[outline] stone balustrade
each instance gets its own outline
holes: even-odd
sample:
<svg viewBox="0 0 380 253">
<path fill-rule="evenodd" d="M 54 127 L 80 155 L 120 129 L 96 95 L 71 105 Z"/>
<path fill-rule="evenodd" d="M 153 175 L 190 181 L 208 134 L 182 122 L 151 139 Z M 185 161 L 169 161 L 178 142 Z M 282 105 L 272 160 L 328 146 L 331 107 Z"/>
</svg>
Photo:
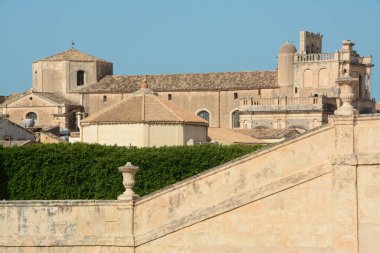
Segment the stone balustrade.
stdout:
<svg viewBox="0 0 380 253">
<path fill-rule="evenodd" d="M 271 98 L 262 98 L 258 99 L 252 98 L 244 98 L 244 97 L 239 100 L 240 111 L 297 111 L 318 110 L 322 110 L 326 108 L 326 105 L 331 105 L 334 107 L 335 103 L 335 99 L 324 97 L 297 97 L 289 98 L 285 97 Z"/>
<path fill-rule="evenodd" d="M 327 61 L 332 61 L 337 60 L 337 54 L 335 53 L 322 53 L 318 54 L 295 54 L 294 58 L 295 62 L 299 63 L 300 62 L 308 62 Z"/>
</svg>

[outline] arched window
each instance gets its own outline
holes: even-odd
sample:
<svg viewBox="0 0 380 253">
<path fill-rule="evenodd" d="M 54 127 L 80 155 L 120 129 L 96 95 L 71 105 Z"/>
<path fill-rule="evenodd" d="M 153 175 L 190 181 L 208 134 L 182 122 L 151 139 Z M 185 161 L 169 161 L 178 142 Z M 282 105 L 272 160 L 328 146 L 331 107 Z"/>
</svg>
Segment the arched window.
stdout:
<svg viewBox="0 0 380 253">
<path fill-rule="evenodd" d="M 26 118 L 29 119 L 33 119 L 35 122 L 37 119 L 37 114 L 33 112 L 30 112 L 26 114 Z"/>
<path fill-rule="evenodd" d="M 233 122 L 232 127 L 235 128 L 240 128 L 240 124 L 239 111 L 234 111 L 232 114 L 232 124 Z"/>
<path fill-rule="evenodd" d="M 312 87 L 312 71 L 309 69 L 308 69 L 304 71 L 303 79 L 303 83 L 304 87 Z"/>
<path fill-rule="evenodd" d="M 107 101 L 107 96 L 105 94 L 103 97 L 103 103 L 106 103 Z"/>
<path fill-rule="evenodd" d="M 198 111 L 197 116 L 198 116 L 202 118 L 208 122 L 209 122 L 209 112 L 208 112 L 204 110 L 203 110 L 199 112 Z"/>
<path fill-rule="evenodd" d="M 78 72 L 77 70 L 77 86 L 81 86 L 84 85 L 84 78 L 85 72 L 83 70 L 79 70 Z"/>
<path fill-rule="evenodd" d="M 28 112 L 25 117 L 26 119 L 24 121 L 24 127 L 34 127 L 35 123 L 36 125 L 37 118 L 37 114 L 33 112 Z"/>
<path fill-rule="evenodd" d="M 328 87 L 329 83 L 328 78 L 329 80 L 328 75 L 328 70 L 324 68 L 319 71 L 319 87 Z"/>
</svg>

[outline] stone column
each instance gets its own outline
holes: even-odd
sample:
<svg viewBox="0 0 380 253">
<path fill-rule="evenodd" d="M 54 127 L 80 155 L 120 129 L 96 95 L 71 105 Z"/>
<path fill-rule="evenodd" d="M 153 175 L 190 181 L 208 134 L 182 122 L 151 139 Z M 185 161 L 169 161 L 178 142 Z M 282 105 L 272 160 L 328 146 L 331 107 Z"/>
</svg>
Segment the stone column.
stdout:
<svg viewBox="0 0 380 253">
<path fill-rule="evenodd" d="M 355 87 L 358 83 L 358 78 L 354 78 L 350 76 L 348 70 L 345 75 L 342 77 L 336 80 L 336 81 L 339 85 L 340 89 L 340 98 L 342 102 L 342 105 L 335 111 L 335 115 L 347 116 L 356 115 L 358 114 L 357 110 L 355 110 L 352 104 L 352 102 L 354 98 L 354 94 L 353 92 Z"/>
<path fill-rule="evenodd" d="M 335 155 L 332 163 L 333 167 L 333 190 L 332 194 L 333 210 L 333 248 L 336 253 L 358 253 L 358 223 L 357 214 L 358 210 L 357 193 L 357 159 L 354 148 L 354 116 L 334 116 L 336 133 L 335 136 Z"/>
<path fill-rule="evenodd" d="M 135 192 L 134 194 L 133 188 L 135 184 L 135 180 L 134 179 L 139 167 L 132 165 L 131 162 L 127 162 L 127 164 L 118 168 L 118 170 L 122 173 L 123 177 L 123 184 L 125 188 L 125 190 L 123 194 L 119 195 L 117 199 L 120 200 L 133 200 L 139 197 Z"/>
</svg>

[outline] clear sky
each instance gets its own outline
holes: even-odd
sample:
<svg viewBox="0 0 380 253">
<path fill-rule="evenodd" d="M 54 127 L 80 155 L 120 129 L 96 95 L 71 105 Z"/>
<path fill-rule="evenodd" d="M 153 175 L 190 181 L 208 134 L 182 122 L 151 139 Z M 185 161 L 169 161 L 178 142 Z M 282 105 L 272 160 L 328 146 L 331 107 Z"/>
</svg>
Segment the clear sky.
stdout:
<svg viewBox="0 0 380 253">
<path fill-rule="evenodd" d="M 312 0 L 277 0 L 265 0 L 260 1 L 248 0 L 112 0 L 0 0 L 0 95 L 7 95 L 14 92 L 20 92 L 31 88 L 31 62 L 64 51 L 71 47 L 71 40 L 75 41 L 77 49 L 114 63 L 114 74 L 139 74 L 190 73 L 259 70 L 271 70 L 277 68 L 277 50 L 287 39 L 299 47 L 299 31 L 305 30 L 323 33 L 323 52 L 333 52 L 340 49 L 342 39 L 352 39 L 356 44 L 355 49 L 362 55 L 373 55 L 373 64 L 380 62 L 380 0 Z M 374 66 L 372 78 L 372 95 L 380 101 L 380 66 Z"/>
</svg>

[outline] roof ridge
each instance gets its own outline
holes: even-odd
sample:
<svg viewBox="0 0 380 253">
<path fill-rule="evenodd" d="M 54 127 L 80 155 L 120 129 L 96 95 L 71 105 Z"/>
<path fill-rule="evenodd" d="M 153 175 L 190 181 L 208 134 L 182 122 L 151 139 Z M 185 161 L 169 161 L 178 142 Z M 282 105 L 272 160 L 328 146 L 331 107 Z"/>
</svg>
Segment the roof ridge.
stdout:
<svg viewBox="0 0 380 253">
<path fill-rule="evenodd" d="M 94 56 L 76 49 L 75 48 L 71 48 L 69 49 L 61 52 L 47 57 L 41 59 L 34 62 L 43 61 L 65 61 L 63 60 L 72 61 L 82 61 L 86 62 L 91 61 L 96 61 L 109 62 L 105 60 Z"/>
</svg>

